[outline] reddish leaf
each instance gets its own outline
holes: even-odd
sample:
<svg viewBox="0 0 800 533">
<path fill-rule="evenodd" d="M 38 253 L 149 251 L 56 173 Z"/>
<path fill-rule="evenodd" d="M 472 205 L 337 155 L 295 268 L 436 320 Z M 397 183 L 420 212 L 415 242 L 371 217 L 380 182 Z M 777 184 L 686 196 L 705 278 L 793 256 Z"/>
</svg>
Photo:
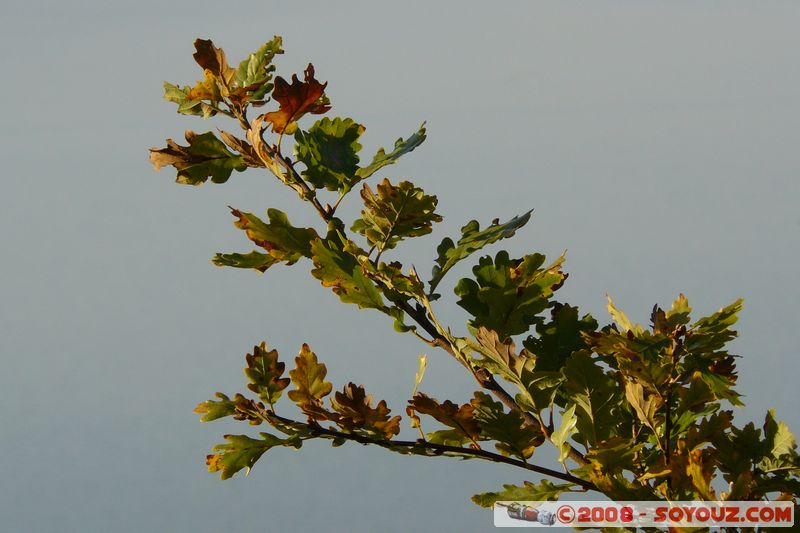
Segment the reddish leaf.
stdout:
<svg viewBox="0 0 800 533">
<path fill-rule="evenodd" d="M 265 120 L 272 123 L 272 131 L 276 133 L 291 132 L 291 124 L 307 113 L 322 114 L 329 110 L 330 106 L 319 101 L 328 83 L 322 84 L 314 78 L 314 67 L 310 63 L 305 71 L 305 78 L 303 82 L 298 79 L 296 73 L 292 78 L 292 83 L 290 84 L 280 76 L 275 78 L 275 87 L 272 93 L 272 97 L 281 104 L 278 111 L 266 113 Z"/>
</svg>

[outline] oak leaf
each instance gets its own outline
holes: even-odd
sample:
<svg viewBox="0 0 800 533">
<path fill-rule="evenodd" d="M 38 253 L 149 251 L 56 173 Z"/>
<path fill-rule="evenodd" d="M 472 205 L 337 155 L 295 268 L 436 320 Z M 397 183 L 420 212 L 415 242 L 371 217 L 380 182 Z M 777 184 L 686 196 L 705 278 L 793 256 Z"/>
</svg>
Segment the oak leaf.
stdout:
<svg viewBox="0 0 800 533">
<path fill-rule="evenodd" d="M 335 422 L 347 432 L 364 432 L 372 436 L 389 439 L 400 432 L 400 416 L 389 417 L 391 411 L 384 400 L 379 401 L 373 408 L 372 404 L 372 396 L 366 394 L 364 387 L 351 382 L 347 384 L 341 392 L 336 392 L 331 400 L 332 407 L 340 416 Z"/>
<path fill-rule="evenodd" d="M 455 294 L 460 297 L 458 304 L 473 316 L 470 325 L 475 328 L 485 327 L 497 332 L 502 338 L 526 332 L 534 324 L 541 323 L 544 319 L 538 315 L 547 308 L 551 296 L 563 283 L 567 276 L 561 269 L 564 255 L 550 265 L 544 266 L 545 256 L 538 254 L 531 254 L 519 259 L 510 260 L 507 251 L 499 251 L 494 260 L 489 256 L 482 257 L 477 265 L 472 269 L 475 279 L 464 278 L 459 281 L 454 290 Z"/>
<path fill-rule="evenodd" d="M 227 443 L 215 445 L 212 450 L 219 453 L 207 455 L 208 472 L 219 472 L 222 480 L 228 479 L 244 468 L 247 474 L 262 455 L 270 449 L 277 446 L 281 446 L 299 448 L 302 442 L 300 439 L 292 438 L 282 439 L 268 433 L 259 433 L 260 439 L 256 439 L 243 435 L 225 435 L 224 437 Z"/>
<path fill-rule="evenodd" d="M 361 213 L 361 218 L 357 219 L 352 226 L 352 230 L 365 236 L 369 244 L 377 247 L 381 251 L 394 248 L 404 238 L 426 235 L 432 231 L 432 224 L 441 221 L 442 217 L 434 212 L 438 202 L 436 196 L 426 195 L 423 190 L 406 181 L 402 181 L 395 186 L 387 178 L 376 186 L 377 195 L 366 183 L 360 193 L 366 207 Z"/>
<path fill-rule="evenodd" d="M 272 98 L 279 102 L 280 106 L 279 110 L 271 112 L 265 114 L 265 120 L 272 123 L 272 132 L 292 134 L 295 128 L 294 123 L 306 113 L 321 114 L 329 110 L 330 106 L 321 101 L 327 83 L 322 84 L 314 78 L 314 66 L 310 63 L 304 73 L 304 81 L 300 81 L 295 73 L 290 84 L 280 76 L 276 77 L 272 94 Z"/>
<path fill-rule="evenodd" d="M 354 255 L 344 250 L 331 239 L 317 239 L 313 241 L 311 245 L 312 258 L 315 266 L 311 274 L 327 287 L 331 287 L 333 291 L 343 302 L 356 304 L 361 308 L 373 308 L 381 310 L 385 309 L 381 292 L 365 273 L 364 268 L 358 261 Z"/>
<path fill-rule="evenodd" d="M 234 415 L 236 411 L 236 402 L 232 400 L 225 394 L 218 392 L 214 394 L 219 400 L 208 400 L 197 405 L 193 412 L 202 415 L 200 419 L 203 423 Z"/>
<path fill-rule="evenodd" d="M 524 214 L 513 218 L 502 224 L 496 220 L 482 231 L 476 219 L 471 221 L 461 228 L 462 235 L 456 244 L 449 238 L 443 239 L 437 248 L 438 257 L 432 271 L 429 290 L 433 300 L 439 297 L 433 292 L 447 272 L 456 264 L 478 250 L 501 239 L 512 237 L 516 231 L 525 225 L 529 221 L 532 210 Z"/>
<path fill-rule="evenodd" d="M 321 399 L 328 395 L 332 389 L 332 383 L 325 381 L 327 369 L 324 363 L 319 363 L 316 354 L 310 350 L 309 344 L 303 344 L 295 361 L 296 367 L 288 373 L 295 388 L 288 392 L 288 397 L 302 409 L 307 406 L 321 405 Z"/>
<path fill-rule="evenodd" d="M 167 139 L 167 147 L 162 149 L 150 148 L 150 160 L 156 170 L 168 165 L 172 166 L 178 171 L 176 181 L 182 184 L 199 185 L 207 181 L 209 177 L 213 183 L 223 183 L 227 181 L 234 170 L 241 172 L 247 168 L 242 156 L 229 152 L 221 140 L 215 137 L 210 131 L 199 135 L 188 129 L 184 134 L 189 146 L 181 146 L 171 139 Z"/>
<path fill-rule="evenodd" d="M 523 460 L 530 458 L 533 454 L 536 447 L 540 446 L 546 439 L 538 427 L 526 424 L 519 412 L 515 411 L 505 412 L 502 403 L 493 400 L 488 394 L 478 391 L 471 403 L 474 409 L 473 418 L 478 422 L 483 437 L 497 442 L 495 445 L 499 452 L 506 456 L 515 456 Z"/>
<path fill-rule="evenodd" d="M 555 485 L 550 481 L 545 479 L 537 483 L 525 481 L 523 486 L 517 486 L 509 484 L 503 486 L 504 490 L 497 492 L 490 492 L 478 494 L 472 497 L 473 502 L 482 507 L 491 507 L 498 501 L 542 501 L 557 500 L 560 494 L 564 492 L 568 492 L 576 485 L 569 483 Z"/>
<path fill-rule="evenodd" d="M 372 162 L 365 167 L 358 169 L 356 173 L 358 180 L 363 180 L 368 178 L 383 167 L 393 164 L 402 156 L 412 151 L 423 143 L 426 138 L 426 131 L 424 122 L 417 131 L 406 139 L 398 138 L 395 143 L 394 148 L 388 153 L 381 147 L 373 158 Z"/>
<path fill-rule="evenodd" d="M 359 160 L 358 152 L 362 149 L 359 140 L 365 127 L 348 118 L 337 117 L 332 120 L 326 117 L 313 124 L 308 131 L 298 130 L 295 135 L 294 153 L 296 158 L 307 167 L 301 174 L 315 188 L 346 193 L 360 179 L 356 176 Z"/>
<path fill-rule="evenodd" d="M 303 257 L 311 257 L 311 240 L 317 238 L 317 232 L 312 228 L 300 228 L 292 226 L 284 212 L 271 208 L 266 211 L 270 222 L 265 222 L 251 213 L 231 209 L 232 214 L 237 218 L 234 224 L 237 228 L 244 230 L 250 240 L 267 251 L 272 261 L 257 252 L 245 255 L 239 254 L 217 254 L 213 260 L 215 264 L 222 266 L 234 266 L 244 268 L 254 268 L 263 272 L 276 262 L 285 262 L 289 265 L 293 264 Z"/>
<path fill-rule="evenodd" d="M 470 441 L 477 447 L 476 441 L 480 439 L 481 433 L 480 427 L 473 416 L 474 406 L 469 403 L 460 406 L 448 400 L 440 403 L 435 399 L 418 392 L 409 402 L 410 410 L 421 414 L 425 414 L 432 417 L 441 423 L 451 428 L 464 441 Z"/>
<path fill-rule="evenodd" d="M 206 71 L 223 82 L 223 86 L 228 87 L 235 76 L 236 71 L 228 65 L 224 51 L 220 48 L 216 47 L 211 40 L 197 39 L 194 44 L 196 51 L 193 55 L 196 62 Z"/>
<path fill-rule="evenodd" d="M 248 389 L 256 393 L 265 402 L 272 405 L 279 399 L 283 390 L 290 384 L 290 379 L 281 377 L 285 370 L 285 363 L 278 361 L 278 350 L 268 350 L 265 341 L 254 347 L 252 354 L 246 354 L 247 367 L 243 371 L 249 380 Z"/>
</svg>

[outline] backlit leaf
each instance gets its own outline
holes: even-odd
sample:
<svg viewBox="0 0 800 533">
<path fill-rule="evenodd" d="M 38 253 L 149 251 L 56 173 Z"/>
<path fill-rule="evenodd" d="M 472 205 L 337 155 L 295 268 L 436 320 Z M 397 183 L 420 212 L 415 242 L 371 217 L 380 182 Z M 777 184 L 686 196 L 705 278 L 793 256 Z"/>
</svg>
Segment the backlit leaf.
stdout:
<svg viewBox="0 0 800 533">
<path fill-rule="evenodd" d="M 681 293 L 678 298 L 673 302 L 670 310 L 666 311 L 665 315 L 667 323 L 665 329 L 668 331 L 674 330 L 678 325 L 687 325 L 690 320 L 690 316 L 692 309 L 689 304 L 687 298 Z"/>
<path fill-rule="evenodd" d="M 484 327 L 480 327 L 474 336 L 480 345 L 480 352 L 483 357 L 478 364 L 494 374 L 498 374 L 508 381 L 522 386 L 526 381 L 525 377 L 534 369 L 536 362 L 535 358 L 525 350 L 517 354 L 513 340 L 507 336 L 501 339 L 497 333 Z"/>
<path fill-rule="evenodd" d="M 654 393 L 648 394 L 640 383 L 636 382 L 626 381 L 625 386 L 625 390 L 626 398 L 636 414 L 638 419 L 658 435 L 661 426 L 664 422 L 664 417 L 657 412 L 663 404 L 662 398 Z"/>
<path fill-rule="evenodd" d="M 576 405 L 572 403 L 562 414 L 561 423 L 559 427 L 550 434 L 550 439 L 559 452 L 559 462 L 564 463 L 569 455 L 571 446 L 569 440 L 577 431 L 578 417 L 575 415 Z"/>
<path fill-rule="evenodd" d="M 425 373 L 427 365 L 427 355 L 422 354 L 418 358 L 418 370 L 415 376 L 415 382 L 414 387 L 412 391 L 412 397 L 416 395 Z"/>
<path fill-rule="evenodd" d="M 562 389 L 569 402 L 574 403 L 578 434 L 576 438 L 579 442 L 593 444 L 611 437 L 620 432 L 618 412 L 622 401 L 615 379 L 607 374 L 586 351 L 578 351 L 571 355 L 563 369 L 564 380 Z"/>
<path fill-rule="evenodd" d="M 701 318 L 691 326 L 691 334 L 687 336 L 686 349 L 693 352 L 697 351 L 708 352 L 719 350 L 736 337 L 738 333 L 730 327 L 736 323 L 743 306 L 743 300 L 740 299 L 709 316 Z"/>
<path fill-rule="evenodd" d="M 615 306 L 610 295 L 607 295 L 607 305 L 608 311 L 620 331 L 624 333 L 632 330 L 634 334 L 642 332 L 642 327 L 638 324 L 632 323 L 624 312 Z"/>
</svg>

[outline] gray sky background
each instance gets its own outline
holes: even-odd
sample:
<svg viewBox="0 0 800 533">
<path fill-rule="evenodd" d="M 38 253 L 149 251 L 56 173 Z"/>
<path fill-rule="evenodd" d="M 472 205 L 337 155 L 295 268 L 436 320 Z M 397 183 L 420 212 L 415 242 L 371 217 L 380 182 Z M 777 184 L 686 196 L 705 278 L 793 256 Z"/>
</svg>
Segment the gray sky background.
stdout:
<svg viewBox="0 0 800 533">
<path fill-rule="evenodd" d="M 213 252 L 250 250 L 225 205 L 258 212 L 272 206 L 285 208 L 294 223 L 317 223 L 292 194 L 256 172 L 235 175 L 225 186 L 177 186 L 170 170 L 153 173 L 146 150 L 191 128 L 201 132 L 225 123 L 180 116 L 162 98 L 162 80 L 191 84 L 202 75 L 191 57 L 195 37 L 211 37 L 236 62 L 275 34 L 283 34 L 287 53 L 278 60 L 278 72 L 287 77 L 312 61 L 334 104 L 332 115 L 350 116 L 366 125 L 365 155 L 428 122 L 429 141 L 384 174 L 396 179 L 410 178 L 439 198 L 444 221 L 431 236 L 405 248 L 420 272 L 429 272 L 437 243 L 470 219 L 506 218 L 535 207 L 533 222 L 506 246 L 515 254 L 540 250 L 552 256 L 568 248 L 569 282 L 559 295 L 606 322 L 605 293 L 642 323 L 655 301 L 665 305 L 683 291 L 699 313 L 709 313 L 741 296 L 747 298 L 736 351 L 746 403 L 738 419 L 761 421 L 771 405 L 796 433 L 800 428 L 797 405 L 800 232 L 798 169 L 800 6 L 797 2 L 335 2 L 71 2 L 11 0 L 0 8 L 3 191 L 0 195 L 0 324 L 1 530 L 10 532 L 417 531 L 490 531 L 492 514 L 468 503 L 471 494 L 534 478 L 514 469 L 445 459 L 406 458 L 362 447 L 307 444 L 299 453 L 281 449 L 266 455 L 249 476 L 223 482 L 205 471 L 204 456 L 224 433 L 250 431 L 243 424 L 200 424 L 191 409 L 215 391 L 242 391 L 243 355 L 263 339 L 289 360 L 305 340 L 327 364 L 334 384 L 356 380 L 400 412 L 412 386 L 420 343 L 393 332 L 384 317 L 343 304 L 307 274 L 308 265 L 273 269 L 265 275 L 212 266 Z M 471 395 L 471 380 L 440 353 L 431 353 L 424 391 L 463 402 Z M 465 317 L 450 297 L 440 305 L 442 319 L 461 330 Z M 444 295 L 477 258 L 448 276 Z M 356 213 L 355 196 L 345 212 Z"/>
</svg>

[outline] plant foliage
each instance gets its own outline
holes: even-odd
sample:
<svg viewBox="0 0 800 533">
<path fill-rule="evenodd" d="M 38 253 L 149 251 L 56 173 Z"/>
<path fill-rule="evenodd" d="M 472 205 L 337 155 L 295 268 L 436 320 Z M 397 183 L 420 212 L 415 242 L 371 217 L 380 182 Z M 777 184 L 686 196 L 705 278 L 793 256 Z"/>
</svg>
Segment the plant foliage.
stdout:
<svg viewBox="0 0 800 533">
<path fill-rule="evenodd" d="M 258 249 L 252 251 L 216 254 L 214 264 L 265 271 L 277 263 L 307 265 L 312 276 L 346 303 L 385 314 L 399 331 L 410 333 L 458 361 L 479 385 L 472 398 L 463 402 L 439 399 L 418 391 L 425 367 L 422 359 L 411 399 L 400 409 L 419 434 L 411 440 L 400 440 L 401 418 L 382 400 L 376 401 L 362 386 L 350 382 L 337 389 L 326 379 L 327 367 L 307 345 L 301 346 L 290 370 L 277 351 L 261 343 L 245 359 L 248 396 L 219 394 L 195 408 L 203 422 L 228 417 L 270 427 L 277 434 L 227 435 L 207 459 L 208 469 L 226 479 L 243 470 L 249 471 L 266 452 L 278 447 L 300 448 L 307 439 L 326 439 L 336 446 L 348 442 L 375 445 L 400 454 L 486 460 L 517 467 L 539 475 L 543 479 L 473 496 L 474 503 L 488 507 L 498 500 L 553 499 L 566 492 L 593 490 L 615 500 L 678 500 L 795 498 L 800 492 L 800 468 L 795 437 L 771 410 L 762 424 L 735 425 L 732 408 L 742 404 L 737 387 L 736 356 L 727 350 L 743 303 L 740 299 L 709 316 L 694 319 L 687 299 L 681 294 L 669 307 L 654 306 L 646 327 L 634 322 L 609 299 L 610 324 L 602 327 L 595 318 L 556 298 L 566 279 L 563 256 L 549 261 L 539 252 L 513 259 L 506 250 L 477 258 L 470 276 L 455 283 L 456 303 L 469 314 L 467 335 L 460 336 L 436 318 L 433 302 L 441 298 L 436 289 L 453 266 L 501 239 L 510 238 L 530 220 L 531 212 L 482 226 L 473 219 L 454 238 L 444 238 L 437 248 L 431 276 L 426 280 L 394 254 L 388 264 L 383 258 L 401 248 L 403 241 L 427 235 L 440 220 L 437 197 L 408 181 L 366 181 L 422 144 L 426 135 L 424 126 L 389 150 L 382 149 L 363 167 L 360 152 L 364 126 L 349 118 L 322 118 L 304 127 L 303 117 L 327 113 L 332 107 L 312 64 L 289 81 L 274 74 L 273 60 L 283 52 L 281 37 L 275 37 L 232 68 L 223 50 L 208 40 L 196 40 L 194 58 L 202 70 L 202 79 L 192 86 L 165 85 L 165 96 L 181 114 L 208 117 L 220 114 L 234 119 L 244 131 L 243 139 L 226 132 L 186 133 L 186 147 L 168 139 L 165 147 L 149 151 L 154 168 L 173 166 L 180 184 L 225 183 L 234 170 L 266 169 L 320 215 L 320 228 L 295 227 L 283 211 L 269 207 L 266 219 L 232 208 L 235 224 Z M 361 217 L 348 223 L 337 216 L 338 205 L 360 184 Z M 553 446 L 562 465 L 542 466 L 536 459 L 539 447 Z"/>
</svg>

